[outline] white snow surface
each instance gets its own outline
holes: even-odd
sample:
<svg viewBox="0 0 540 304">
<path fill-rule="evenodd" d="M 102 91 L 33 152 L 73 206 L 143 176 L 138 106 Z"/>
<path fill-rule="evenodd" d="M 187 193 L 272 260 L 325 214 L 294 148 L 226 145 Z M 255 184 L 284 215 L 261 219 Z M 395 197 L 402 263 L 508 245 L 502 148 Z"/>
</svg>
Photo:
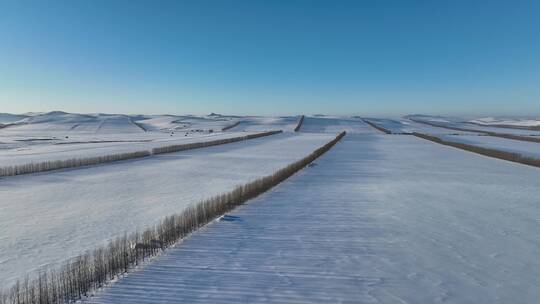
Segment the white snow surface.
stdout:
<svg viewBox="0 0 540 304">
<path fill-rule="evenodd" d="M 22 115 L 5 113 L 0 113 L 0 124 L 10 124 L 18 121 L 23 119 L 27 117 L 26 115 Z"/>
<path fill-rule="evenodd" d="M 370 134 L 379 133 L 379 131 L 366 124 L 359 118 L 332 116 L 306 116 L 299 132 L 314 133 L 338 133 L 344 131 L 353 134 Z"/>
<path fill-rule="evenodd" d="M 349 134 L 332 150 L 316 161 L 317 166 L 307 168 L 279 186 L 191 236 L 177 247 L 156 258 L 154 262 L 103 290 L 90 303 L 424 303 L 536 303 L 540 297 L 540 206 L 537 199 L 540 194 L 540 169 L 481 156 L 409 136 L 363 135 Z"/>
<path fill-rule="evenodd" d="M 489 136 L 462 136 L 444 135 L 439 138 L 449 141 L 467 144 L 487 148 L 503 151 L 515 153 L 533 158 L 540 159 L 540 143 L 513 140 Z"/>
<path fill-rule="evenodd" d="M 173 135 L 156 133 L 148 134 L 143 137 L 110 136 L 106 137 L 100 136 L 98 140 L 93 141 L 85 136 L 76 136 L 71 138 L 71 141 L 49 141 L 39 144 L 29 144 L 25 141 L 25 146 L 16 146 L 20 143 L 14 143 L 16 147 L 0 149 L 0 167 L 58 160 L 64 160 L 74 158 L 83 158 L 109 155 L 123 153 L 152 150 L 152 148 L 181 144 L 210 141 L 220 139 L 239 137 L 251 134 L 255 134 L 257 132 L 217 132 L 215 133 L 178 133 Z M 112 142 L 107 142 L 106 138 Z M 5 146 L 11 146 L 6 143 Z"/>
<path fill-rule="evenodd" d="M 109 240 L 126 232 L 130 233 L 156 223 L 164 217 L 179 212 L 188 205 L 209 197 L 232 190 L 234 186 L 268 175 L 292 162 L 305 156 L 332 139 L 337 134 L 300 134 L 288 133 L 201 149 L 160 155 L 148 158 L 120 162 L 97 166 L 5 178 L 0 179 L 0 287 L 8 287 L 14 281 L 45 267 L 55 266 L 71 257 L 104 244 Z"/>
<path fill-rule="evenodd" d="M 188 131 L 200 130 L 205 131 L 220 131 L 225 127 L 234 124 L 237 120 L 236 118 L 232 118 L 220 116 L 219 117 L 211 116 L 213 117 L 187 116 L 161 115 L 157 116 L 145 116 L 138 118 L 133 118 L 137 123 L 147 130 L 173 131 L 177 130 Z"/>
<path fill-rule="evenodd" d="M 39 134 L 49 134 L 52 132 L 60 132 L 68 134 L 81 133 L 101 134 L 116 133 L 140 133 L 146 131 L 196 130 L 197 129 L 206 131 L 212 129 L 215 131 L 221 130 L 221 128 L 235 122 L 236 118 L 224 116 L 166 115 L 139 115 L 105 114 L 101 113 L 95 114 L 83 114 L 69 113 L 58 111 L 40 113 L 29 116 L 19 116 L 21 119 L 16 120 L 14 125 L 8 127 L 6 130 L 12 133 L 17 133 L 24 132 L 27 134 L 31 132 Z M 4 116 L 9 117 L 16 117 L 10 114 L 0 114 L 0 123 Z"/>
<path fill-rule="evenodd" d="M 13 125 L 2 129 L 0 132 L 10 134 L 41 135 L 48 135 L 60 133 L 62 134 L 79 133 L 97 133 L 101 134 L 120 133 L 142 133 L 145 131 L 135 124 L 130 117 L 126 115 L 104 114 L 80 114 L 68 113 L 57 111 L 26 117 Z"/>
<path fill-rule="evenodd" d="M 505 134 L 509 134 L 525 136 L 540 136 L 540 130 L 517 129 L 504 127 L 488 126 L 474 124 L 468 123 L 460 123 L 454 125 L 457 127 L 465 128 L 484 131 Z"/>
<path fill-rule="evenodd" d="M 17 121 L 0 128 L 0 165 L 25 163 L 29 161 L 36 162 L 69 158 L 94 156 L 135 151 L 161 146 L 163 142 L 174 144 L 192 141 L 209 137 L 231 137 L 231 134 L 220 134 L 223 127 L 236 122 L 237 118 L 217 115 L 202 116 L 148 115 L 96 114 L 80 114 L 56 111 L 45 113 L 33 113 L 25 115 L 0 114 L 0 118 L 5 117 L 20 117 Z"/>
<path fill-rule="evenodd" d="M 497 121 L 497 123 L 482 123 L 482 119 L 478 120 L 478 119 L 448 117 L 443 118 L 439 116 L 419 115 L 409 115 L 404 118 L 411 118 L 423 121 L 439 124 L 444 126 L 461 128 L 475 130 L 485 131 L 497 133 L 527 136 L 540 136 L 540 130 L 532 130 L 512 128 L 504 127 L 504 125 L 511 125 L 523 127 L 534 126 L 532 125 L 520 124 L 517 122 L 525 120 L 522 118 L 515 118 L 512 120 L 503 120 L 492 118 L 487 118 L 486 121 L 491 122 Z M 516 123 L 512 123 L 513 120 Z M 479 124 L 474 124 L 475 122 Z M 507 122 L 509 123 L 502 123 Z"/>
<path fill-rule="evenodd" d="M 483 117 L 471 120 L 470 122 L 487 125 L 509 125 L 523 127 L 531 127 L 540 126 L 540 119 L 514 118 L 515 119 L 487 117 Z"/>
<path fill-rule="evenodd" d="M 437 127 L 420 123 L 404 118 L 393 119 L 385 118 L 368 118 L 369 121 L 389 130 L 393 133 L 408 133 L 417 132 L 421 133 L 438 135 L 447 134 L 478 134 L 473 132 L 461 131 L 453 130 L 441 127 Z"/>
<path fill-rule="evenodd" d="M 261 131 L 278 130 L 282 130 L 285 132 L 293 132 L 298 123 L 300 116 L 269 117 L 260 117 L 254 116 L 252 117 L 243 117 L 239 120 L 239 124 L 233 128 L 229 129 L 229 131 Z"/>
</svg>

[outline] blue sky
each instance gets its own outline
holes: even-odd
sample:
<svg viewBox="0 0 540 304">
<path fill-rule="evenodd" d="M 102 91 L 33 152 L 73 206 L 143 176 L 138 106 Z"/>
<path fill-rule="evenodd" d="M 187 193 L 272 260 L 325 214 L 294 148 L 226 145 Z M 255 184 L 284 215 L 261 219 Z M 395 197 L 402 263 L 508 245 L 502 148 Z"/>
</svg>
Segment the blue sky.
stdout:
<svg viewBox="0 0 540 304">
<path fill-rule="evenodd" d="M 256 1 L 10 1 L 0 0 L 0 112 L 17 112 L 60 110 L 76 112 L 169 113 L 284 114 L 313 113 L 378 115 L 393 115 L 411 113 L 452 114 L 540 114 L 540 1 Z"/>
</svg>

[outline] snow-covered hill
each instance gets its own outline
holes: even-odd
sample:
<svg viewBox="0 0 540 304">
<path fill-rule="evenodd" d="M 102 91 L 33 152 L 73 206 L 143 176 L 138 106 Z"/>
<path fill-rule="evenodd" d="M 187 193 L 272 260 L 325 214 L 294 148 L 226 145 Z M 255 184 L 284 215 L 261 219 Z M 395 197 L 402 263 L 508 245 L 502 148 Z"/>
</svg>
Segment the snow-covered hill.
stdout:
<svg viewBox="0 0 540 304">
<path fill-rule="evenodd" d="M 27 115 L 21 115 L 4 113 L 0 113 L 0 124 L 10 124 L 19 121 L 28 117 Z"/>
</svg>

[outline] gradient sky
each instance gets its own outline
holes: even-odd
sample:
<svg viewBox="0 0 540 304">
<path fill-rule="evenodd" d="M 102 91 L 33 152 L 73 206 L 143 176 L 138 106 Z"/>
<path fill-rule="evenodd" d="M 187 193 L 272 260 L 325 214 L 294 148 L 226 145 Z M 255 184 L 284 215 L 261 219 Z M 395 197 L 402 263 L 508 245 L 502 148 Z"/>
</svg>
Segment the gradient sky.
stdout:
<svg viewBox="0 0 540 304">
<path fill-rule="evenodd" d="M 436 1 L 256 1 L 81 1 L 8 1 L 0 0 L 0 112 L 16 112 L 62 110 L 72 112 L 203 114 L 214 112 L 229 114 L 288 114 L 307 113 L 389 115 L 412 113 L 448 114 L 540 114 L 540 1 Z"/>
</svg>

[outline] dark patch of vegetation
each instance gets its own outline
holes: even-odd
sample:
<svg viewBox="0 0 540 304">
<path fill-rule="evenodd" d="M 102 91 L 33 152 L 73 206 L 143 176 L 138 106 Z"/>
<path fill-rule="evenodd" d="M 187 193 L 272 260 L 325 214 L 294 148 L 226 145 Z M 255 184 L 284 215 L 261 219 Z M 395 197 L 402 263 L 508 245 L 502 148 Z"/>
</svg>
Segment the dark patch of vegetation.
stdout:
<svg viewBox="0 0 540 304">
<path fill-rule="evenodd" d="M 504 128 L 511 129 L 530 130 L 536 131 L 540 131 L 540 126 L 521 126 L 517 125 L 499 124 L 483 124 L 475 122 L 468 122 L 468 123 L 480 126 L 487 127 Z"/>
<path fill-rule="evenodd" d="M 305 116 L 303 115 L 301 115 L 301 116 L 296 127 L 295 126 L 294 132 L 299 132 L 301 127 L 302 127 L 304 120 Z"/>
<path fill-rule="evenodd" d="M 412 134 L 423 139 L 429 140 L 440 144 L 457 148 L 479 154 L 486 156 L 500 159 L 504 160 L 523 164 L 531 166 L 540 167 L 540 159 L 524 156 L 520 154 L 482 147 L 461 143 L 446 141 L 438 137 L 433 136 L 415 132 Z"/>
<path fill-rule="evenodd" d="M 413 119 L 410 118 L 412 121 L 436 127 L 443 128 L 460 131 L 468 132 L 472 132 L 479 133 L 490 136 L 503 138 L 507 139 L 523 141 L 540 143 L 540 138 L 536 138 L 527 136 L 523 136 L 510 134 L 506 134 L 487 131 L 472 129 L 464 128 L 449 126 L 421 120 Z"/>
<path fill-rule="evenodd" d="M 386 134 L 391 134 L 393 133 L 389 130 L 374 123 L 366 119 L 363 119 L 362 117 L 362 121 L 367 124 L 376 129 Z"/>
<path fill-rule="evenodd" d="M 129 118 L 129 121 L 134 125 L 143 130 L 144 132 L 148 132 L 148 131 L 144 126 L 144 125 L 138 122 L 131 118 Z"/>
<path fill-rule="evenodd" d="M 75 158 L 64 160 L 54 160 L 35 163 L 31 163 L 19 165 L 0 167 L 0 177 L 11 176 L 49 171 L 87 166 L 102 164 L 145 157 L 155 154 L 169 153 L 212 146 L 229 143 L 252 139 L 275 134 L 283 132 L 281 131 L 270 131 L 231 138 L 177 145 L 155 148 L 150 151 L 148 150 L 115 154 L 102 156 L 83 158 Z"/>
<path fill-rule="evenodd" d="M 13 141 L 22 142 L 31 142 L 38 141 L 36 142 L 43 141 L 50 141 L 57 140 L 54 138 L 31 138 L 27 139 L 17 139 Z"/>
<path fill-rule="evenodd" d="M 334 146 L 346 133 L 342 132 L 334 139 L 316 150 L 306 157 L 283 168 L 270 175 L 238 187 L 228 193 L 216 196 L 186 208 L 180 213 L 166 217 L 158 224 L 145 230 L 141 233 L 135 233 L 115 239 L 107 245 L 81 255 L 66 262 L 62 267 L 43 271 L 32 278 L 26 278 L 23 282 L 19 281 L 8 290 L 0 293 L 0 304 L 29 304 L 33 303 L 46 304 L 71 303 L 88 295 L 114 278 L 118 278 L 140 263 L 166 249 L 196 230 L 241 205 L 274 187 L 311 163 Z"/>
<path fill-rule="evenodd" d="M 82 144 L 86 144 L 105 143 L 135 143 L 146 142 L 150 142 L 153 140 L 149 139 L 146 139 L 148 140 L 100 140 L 80 141 L 61 142 L 53 143 L 56 145 L 69 145 L 78 144 L 76 145 Z"/>
<path fill-rule="evenodd" d="M 278 131 L 271 131 L 253 134 L 237 137 L 216 140 L 203 142 L 198 142 L 186 144 L 173 145 L 164 147 L 154 148 L 152 151 L 153 154 L 158 154 L 176 152 L 206 147 L 230 143 L 262 137 L 277 134 L 283 132 L 280 130 Z"/>
<path fill-rule="evenodd" d="M 222 127 L 222 131 L 226 131 L 235 127 L 239 125 L 240 123 L 240 121 L 239 121 L 235 122 L 236 123 L 230 125 L 223 128 Z"/>
<path fill-rule="evenodd" d="M 121 153 L 103 156 L 83 158 L 75 158 L 64 160 L 54 160 L 41 162 L 10 166 L 0 168 L 0 176 L 12 176 L 33 173 L 43 172 L 55 170 L 71 168 L 94 165 L 138 158 L 146 157 L 151 155 L 151 151 L 137 151 L 135 152 Z"/>
</svg>

